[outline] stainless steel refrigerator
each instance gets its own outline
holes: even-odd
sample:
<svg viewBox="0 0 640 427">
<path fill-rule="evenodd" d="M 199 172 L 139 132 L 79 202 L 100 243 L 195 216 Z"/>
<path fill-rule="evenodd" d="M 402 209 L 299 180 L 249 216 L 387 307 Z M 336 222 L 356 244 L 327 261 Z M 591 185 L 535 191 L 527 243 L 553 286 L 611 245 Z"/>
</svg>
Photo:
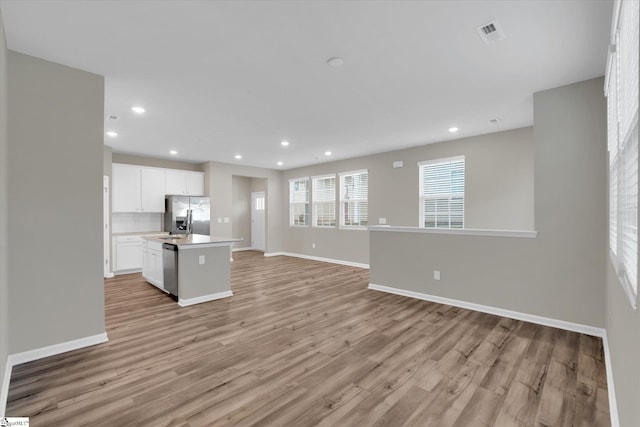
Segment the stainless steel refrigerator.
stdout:
<svg viewBox="0 0 640 427">
<path fill-rule="evenodd" d="M 169 195 L 165 197 L 164 231 L 168 231 L 172 234 L 186 234 L 189 229 L 192 234 L 210 235 L 210 199 L 207 197 L 197 197 L 187 196 Z"/>
</svg>

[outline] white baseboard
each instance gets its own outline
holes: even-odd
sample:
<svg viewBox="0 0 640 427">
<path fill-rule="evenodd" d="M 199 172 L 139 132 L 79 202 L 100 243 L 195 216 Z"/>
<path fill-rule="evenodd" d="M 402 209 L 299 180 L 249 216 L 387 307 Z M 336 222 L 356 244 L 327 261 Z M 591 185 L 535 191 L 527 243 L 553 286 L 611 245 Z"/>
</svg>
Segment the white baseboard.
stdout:
<svg viewBox="0 0 640 427">
<path fill-rule="evenodd" d="M 368 288 L 374 290 L 429 301 L 454 306 L 495 315 L 552 327 L 585 334 L 602 338 L 605 334 L 605 329 L 551 318 L 513 311 L 505 309 L 437 296 L 412 291 L 373 284 L 369 284 Z"/>
<path fill-rule="evenodd" d="M 114 276 L 116 276 L 130 274 L 142 272 L 142 269 L 132 269 L 128 270 L 122 270 L 113 272 Z"/>
<path fill-rule="evenodd" d="M 111 278 L 115 277 L 114 273 L 113 272 L 109 272 L 105 278 Z"/>
<path fill-rule="evenodd" d="M 232 290 L 217 293 L 189 299 L 179 299 L 178 306 L 185 307 L 193 305 L 211 301 L 229 297 L 233 296 Z"/>
<path fill-rule="evenodd" d="M 103 333 L 70 341 L 65 342 L 23 352 L 9 355 L 6 362 L 5 375 L 0 392 L 0 417 L 5 416 L 6 405 L 8 394 L 10 379 L 13 366 L 52 356 L 70 351 L 103 343 L 108 341 L 108 337 L 105 331 Z"/>
<path fill-rule="evenodd" d="M 103 343 L 109 341 L 106 332 L 103 333 L 87 337 L 61 343 L 37 349 L 9 355 L 12 366 L 14 366 L 36 360 L 70 351 Z"/>
<path fill-rule="evenodd" d="M 292 253 L 284 252 L 278 252 L 266 253 L 265 251 L 264 255 L 265 257 L 280 256 L 286 256 L 318 261 L 349 266 L 367 269 L 369 269 L 369 264 L 359 263 L 348 261 L 320 257 L 301 254 Z"/>
<path fill-rule="evenodd" d="M 0 391 L 0 418 L 2 418 L 7 414 L 5 414 L 9 388 L 11 374 L 12 372 L 12 366 L 10 362 L 9 358 L 7 358 L 3 380 Z"/>
<path fill-rule="evenodd" d="M 611 427 L 620 427 L 619 420 L 619 416 L 617 408 L 617 403 L 613 376 L 611 356 L 610 356 L 608 339 L 607 335 L 606 330 L 602 338 L 605 358 L 605 362 L 607 381 L 609 406 L 611 422 Z"/>
<path fill-rule="evenodd" d="M 255 250 L 251 247 L 242 247 L 240 248 L 232 248 L 232 252 L 245 251 Z"/>
</svg>

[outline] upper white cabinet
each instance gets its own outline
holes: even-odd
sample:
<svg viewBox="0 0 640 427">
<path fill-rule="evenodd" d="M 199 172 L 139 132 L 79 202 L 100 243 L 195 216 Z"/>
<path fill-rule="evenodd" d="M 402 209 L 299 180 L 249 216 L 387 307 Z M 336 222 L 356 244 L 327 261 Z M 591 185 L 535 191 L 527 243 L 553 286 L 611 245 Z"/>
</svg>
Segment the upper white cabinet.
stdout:
<svg viewBox="0 0 640 427">
<path fill-rule="evenodd" d="M 204 172 L 186 172 L 186 180 L 187 194 L 194 196 L 204 196 Z"/>
<path fill-rule="evenodd" d="M 112 201 L 113 205 L 112 212 L 140 212 L 140 167 L 125 165 L 114 164 L 112 171 Z"/>
<path fill-rule="evenodd" d="M 129 165 L 113 164 L 113 207 L 112 211 L 115 213 L 129 213 L 134 212 L 157 213 L 164 212 L 164 169 L 150 168 Z"/>
<path fill-rule="evenodd" d="M 181 195 L 204 196 L 204 172 L 186 171 L 113 163 L 112 190 L 113 204 L 112 213 L 162 213 L 165 209 L 164 203 L 165 195 Z"/>
<path fill-rule="evenodd" d="M 174 170 L 166 170 L 166 194 L 171 195 L 181 195 L 204 196 L 204 172 L 197 172 Z"/>
<path fill-rule="evenodd" d="M 141 201 L 141 212 L 164 212 L 165 208 L 164 202 L 165 190 L 164 180 L 165 176 L 164 170 L 160 169 L 154 169 L 142 168 L 140 172 L 140 177 L 141 189 L 140 193 Z"/>
</svg>

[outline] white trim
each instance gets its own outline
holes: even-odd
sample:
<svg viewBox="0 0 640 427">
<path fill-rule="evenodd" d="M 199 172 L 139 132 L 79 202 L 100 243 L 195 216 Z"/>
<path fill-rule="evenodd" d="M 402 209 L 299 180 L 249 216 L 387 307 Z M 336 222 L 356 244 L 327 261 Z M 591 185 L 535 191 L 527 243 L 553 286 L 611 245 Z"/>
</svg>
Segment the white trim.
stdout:
<svg viewBox="0 0 640 427">
<path fill-rule="evenodd" d="M 118 270 L 113 272 L 114 276 L 137 273 L 142 272 L 142 269 L 140 268 L 136 269 L 120 270 Z"/>
<path fill-rule="evenodd" d="M 225 291 L 213 294 L 206 295 L 198 297 L 187 299 L 179 299 L 178 306 L 185 307 L 193 305 L 207 302 L 224 298 L 234 296 L 231 290 Z"/>
<path fill-rule="evenodd" d="M 232 248 L 232 252 L 247 251 L 254 250 L 254 248 L 250 247 L 242 247 L 240 248 Z"/>
<path fill-rule="evenodd" d="M 603 337 L 606 329 L 550 318 L 484 305 L 432 295 L 402 289 L 373 284 L 371 282 L 367 288 L 374 290 L 404 296 L 417 299 L 439 303 L 463 308 L 509 318 L 552 327 L 585 334 L 598 337 Z"/>
<path fill-rule="evenodd" d="M 108 342 L 108 337 L 105 331 L 99 334 L 82 338 L 61 343 L 23 352 L 9 355 L 12 366 L 14 366 L 40 359 L 67 352 L 103 343 Z"/>
<path fill-rule="evenodd" d="M 454 161 L 465 160 L 465 156 L 463 155 L 457 155 L 459 156 L 454 156 L 443 158 L 434 159 L 423 161 L 418 162 L 416 166 L 421 166 L 433 164 L 450 162 Z"/>
<path fill-rule="evenodd" d="M 107 278 L 111 278 L 115 277 L 115 274 L 113 272 L 109 272 L 109 274 L 105 277 Z"/>
<path fill-rule="evenodd" d="M 329 263 L 343 265 L 360 268 L 369 269 L 369 264 L 360 263 L 342 260 L 319 257 L 301 254 L 284 252 L 273 252 L 271 253 L 265 253 L 264 255 L 265 257 L 280 256 L 286 256 L 299 258 Z"/>
<path fill-rule="evenodd" d="M 611 427 L 620 427 L 619 416 L 617 408 L 617 403 L 612 368 L 612 364 L 607 334 L 605 329 L 604 335 L 602 336 L 604 352 L 607 381 L 608 395 L 611 424 Z"/>
<path fill-rule="evenodd" d="M 13 365 L 10 363 L 10 359 L 7 358 L 3 380 L 0 391 L 0 418 L 5 417 L 6 405 L 8 398 L 8 394 L 12 369 Z"/>
<path fill-rule="evenodd" d="M 338 176 L 355 175 L 366 173 L 368 174 L 368 169 L 363 169 L 359 170 L 344 172 L 340 172 L 338 175 Z"/>
<path fill-rule="evenodd" d="M 344 226 L 344 225 L 339 227 L 339 230 L 344 230 L 351 231 L 355 230 L 356 231 L 366 231 L 368 230 L 368 226 Z"/>
<path fill-rule="evenodd" d="M 385 231 L 409 233 L 425 233 L 436 234 L 459 235 L 481 236 L 494 237 L 508 237 L 531 238 L 537 238 L 537 231 L 513 230 L 478 229 L 448 229 L 428 228 L 384 225 L 382 226 L 377 225 L 368 227 L 369 231 Z"/>
<path fill-rule="evenodd" d="M 265 257 L 282 256 L 288 256 L 288 254 L 284 252 L 265 252 L 264 255 Z"/>
</svg>

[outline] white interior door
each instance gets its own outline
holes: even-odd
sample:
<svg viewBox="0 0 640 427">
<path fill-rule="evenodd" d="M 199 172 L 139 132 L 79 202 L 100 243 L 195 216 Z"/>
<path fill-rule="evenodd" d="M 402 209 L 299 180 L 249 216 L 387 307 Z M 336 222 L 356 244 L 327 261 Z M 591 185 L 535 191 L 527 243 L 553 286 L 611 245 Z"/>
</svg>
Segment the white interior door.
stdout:
<svg viewBox="0 0 640 427">
<path fill-rule="evenodd" d="M 265 215 L 266 203 L 265 192 L 251 192 L 252 201 L 251 206 L 252 206 L 251 215 L 251 239 L 252 237 L 251 247 L 255 250 L 265 251 Z"/>
<path fill-rule="evenodd" d="M 103 231 L 104 253 L 104 278 L 112 277 L 113 273 L 111 272 L 110 259 L 110 201 L 109 176 L 103 176 Z"/>
</svg>

